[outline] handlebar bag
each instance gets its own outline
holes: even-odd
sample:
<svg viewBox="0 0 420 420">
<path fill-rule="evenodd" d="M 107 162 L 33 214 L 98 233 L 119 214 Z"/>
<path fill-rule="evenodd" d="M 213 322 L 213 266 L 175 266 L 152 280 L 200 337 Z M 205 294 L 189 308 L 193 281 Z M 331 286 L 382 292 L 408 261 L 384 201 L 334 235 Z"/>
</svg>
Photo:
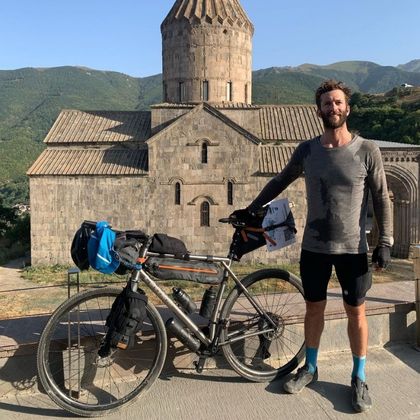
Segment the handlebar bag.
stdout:
<svg viewBox="0 0 420 420">
<path fill-rule="evenodd" d="M 267 232 L 282 227 L 287 227 L 294 235 L 296 232 L 293 214 L 290 209 L 287 217 L 283 222 L 266 227 L 262 226 L 265 215 L 265 213 L 262 213 L 255 217 L 253 221 L 249 226 L 237 227 L 233 235 L 230 250 L 230 254 L 235 261 L 240 261 L 242 256 L 255 250 L 265 245 L 269 242 L 275 245 L 272 239 Z"/>
<path fill-rule="evenodd" d="M 168 258 L 153 257 L 149 257 L 144 264 L 146 271 L 156 278 L 163 280 L 184 280 L 207 284 L 219 284 L 223 278 L 223 269 L 217 264 L 209 262 L 199 261 L 191 261 Z"/>
</svg>

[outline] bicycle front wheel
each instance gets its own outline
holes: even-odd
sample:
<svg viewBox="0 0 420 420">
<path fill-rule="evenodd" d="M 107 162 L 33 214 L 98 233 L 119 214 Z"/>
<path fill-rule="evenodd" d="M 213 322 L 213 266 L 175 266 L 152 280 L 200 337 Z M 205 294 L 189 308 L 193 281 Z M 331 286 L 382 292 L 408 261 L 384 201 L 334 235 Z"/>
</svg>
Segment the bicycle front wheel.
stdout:
<svg viewBox="0 0 420 420">
<path fill-rule="evenodd" d="M 39 378 L 46 392 L 57 405 L 75 414 L 90 417 L 99 416 L 113 411 L 146 391 L 160 374 L 165 360 L 167 345 L 166 331 L 161 317 L 153 305 L 148 302 L 147 309 L 147 316 L 144 321 L 142 330 L 136 334 L 133 345 L 127 350 L 113 349 L 101 358 L 98 353 L 107 331 L 105 323 L 113 302 L 122 289 L 114 287 L 109 287 L 83 292 L 74 296 L 60 306 L 50 318 L 41 336 L 38 348 L 37 361 Z"/>
<path fill-rule="evenodd" d="M 226 321 L 226 326 L 222 334 L 222 350 L 228 362 L 237 373 L 250 380 L 258 382 L 272 381 L 275 377 L 286 375 L 296 368 L 303 358 L 304 352 L 304 322 L 305 304 L 301 280 L 289 272 L 279 269 L 263 269 L 246 276 L 241 282 L 254 302 L 265 312 L 266 316 L 262 315 L 245 295 L 242 289 L 238 286 L 229 294 L 222 309 L 221 317 Z"/>
</svg>

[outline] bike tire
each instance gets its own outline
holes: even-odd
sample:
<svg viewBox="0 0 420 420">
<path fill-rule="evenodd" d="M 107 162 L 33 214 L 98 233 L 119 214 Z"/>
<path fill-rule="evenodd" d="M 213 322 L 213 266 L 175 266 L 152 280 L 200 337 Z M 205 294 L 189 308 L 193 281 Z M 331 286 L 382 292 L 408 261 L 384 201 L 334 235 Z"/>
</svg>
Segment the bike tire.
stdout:
<svg viewBox="0 0 420 420">
<path fill-rule="evenodd" d="M 81 416 L 92 417 L 100 416 L 115 411 L 124 404 L 132 402 L 147 391 L 160 374 L 165 361 L 167 346 L 167 336 L 163 321 L 153 304 L 148 302 L 146 309 L 147 316 L 143 323 L 143 329 L 136 333 L 133 345 L 128 350 L 113 349 L 108 357 L 99 357 L 98 350 L 106 332 L 105 322 L 113 302 L 122 289 L 114 286 L 82 292 L 72 297 L 57 308 L 48 321 L 40 338 L 37 355 L 38 376 L 42 385 L 49 396 L 58 406 L 70 412 Z"/>
<path fill-rule="evenodd" d="M 256 311 L 239 286 L 235 287 L 227 297 L 222 309 L 221 318 L 226 325 L 222 332 L 221 348 L 228 363 L 238 374 L 249 380 L 257 382 L 266 382 L 287 374 L 294 370 L 303 359 L 305 349 L 303 324 L 305 309 L 305 303 L 301 281 L 298 277 L 284 270 L 278 269 L 263 269 L 250 274 L 241 280 L 244 287 L 276 323 L 276 329 L 271 332 L 257 333 L 262 330 L 267 328 L 267 321 Z M 257 335 L 247 337 L 243 335 L 248 333 Z M 233 338 L 238 341 L 229 343 Z"/>
</svg>

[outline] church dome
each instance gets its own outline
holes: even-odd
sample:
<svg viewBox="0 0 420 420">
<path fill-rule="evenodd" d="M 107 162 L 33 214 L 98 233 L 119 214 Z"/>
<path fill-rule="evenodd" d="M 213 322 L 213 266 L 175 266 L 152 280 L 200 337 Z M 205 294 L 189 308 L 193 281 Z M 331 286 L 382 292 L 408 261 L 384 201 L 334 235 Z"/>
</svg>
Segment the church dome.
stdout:
<svg viewBox="0 0 420 420">
<path fill-rule="evenodd" d="M 161 25 L 162 41 L 163 85 L 163 96 L 165 102 L 174 103 L 189 103 L 210 102 L 214 103 L 231 102 L 251 103 L 252 81 L 252 39 L 254 28 L 238 0 L 177 0 Z"/>
<path fill-rule="evenodd" d="M 185 19 L 192 25 L 204 24 L 215 24 L 231 26 L 244 27 L 252 31 L 254 30 L 253 25 L 241 5 L 238 0 L 215 0 L 211 1 L 207 0 L 177 0 L 162 24 L 162 26 L 169 25 L 175 21 L 179 21 Z"/>
</svg>

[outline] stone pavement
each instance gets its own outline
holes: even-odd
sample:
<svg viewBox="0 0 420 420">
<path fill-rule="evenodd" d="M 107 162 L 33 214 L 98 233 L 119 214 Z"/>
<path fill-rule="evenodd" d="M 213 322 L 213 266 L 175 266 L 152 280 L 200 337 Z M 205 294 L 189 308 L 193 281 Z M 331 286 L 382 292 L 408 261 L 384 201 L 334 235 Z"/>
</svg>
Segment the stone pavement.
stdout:
<svg viewBox="0 0 420 420">
<path fill-rule="evenodd" d="M 351 356 L 349 352 L 338 352 L 320 356 L 319 365 L 319 381 L 305 389 L 298 395 L 287 395 L 282 390 L 282 384 L 288 377 L 268 383 L 253 383 L 243 380 L 230 370 L 210 369 L 200 375 L 192 371 L 166 371 L 156 382 L 146 394 L 133 404 L 122 408 L 117 412 L 106 417 L 110 420 L 170 419 L 191 420 L 223 419 L 236 420 L 275 420 L 279 419 L 296 420 L 336 420 L 355 418 L 374 420 L 420 420 L 420 354 L 412 346 L 404 345 L 370 350 L 367 363 L 368 382 L 373 402 L 373 408 L 366 413 L 358 414 L 353 413 L 350 401 L 349 379 L 351 368 Z M 10 420 L 77 418 L 59 409 L 45 394 L 21 394 L 0 399 L 0 420 Z"/>
</svg>

